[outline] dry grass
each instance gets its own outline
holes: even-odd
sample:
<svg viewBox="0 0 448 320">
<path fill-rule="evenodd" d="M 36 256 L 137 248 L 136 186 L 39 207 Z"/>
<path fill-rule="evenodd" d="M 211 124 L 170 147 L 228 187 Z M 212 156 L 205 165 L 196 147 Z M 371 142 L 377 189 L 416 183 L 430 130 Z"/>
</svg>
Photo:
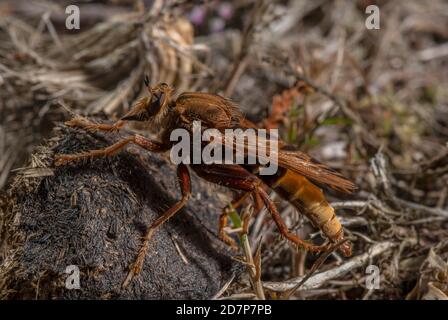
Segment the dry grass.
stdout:
<svg viewBox="0 0 448 320">
<path fill-rule="evenodd" d="M 41 30 L 23 20 L 20 15 L 6 13 L 0 21 L 0 95 L 2 119 L 0 125 L 0 188 L 6 184 L 12 168 L 17 167 L 53 125 L 52 121 L 64 118 L 54 102 L 62 100 L 71 107 L 87 114 L 102 112 L 112 118 L 127 108 L 143 92 L 142 79 L 145 72 L 150 73 L 152 82 L 164 81 L 173 84 L 179 91 L 196 90 L 226 93 L 241 105 L 248 118 L 262 125 L 275 122 L 285 140 L 337 169 L 356 182 L 360 190 L 354 195 L 328 193 L 354 246 L 354 256 L 348 260 L 333 252 L 311 277 L 293 292 L 289 291 L 308 274 L 318 257 L 296 250 L 279 238 L 275 226 L 264 211 L 250 219 L 242 251 L 249 271 L 225 285 L 215 298 L 366 299 L 404 299 L 447 298 L 448 221 L 448 49 L 448 4 L 444 1 L 377 1 L 381 11 L 381 30 L 366 30 L 364 9 L 371 1 L 290 1 L 254 5 L 254 1 L 229 1 L 235 11 L 222 32 L 217 34 L 204 27 L 199 28 L 201 33 L 193 38 L 192 26 L 178 16 L 188 16 L 195 7 L 181 1 L 177 5 L 164 9 L 163 13 L 174 13 L 174 17 L 163 16 L 159 11 L 120 7 L 118 16 L 103 19 L 84 31 L 73 35 L 48 32 L 50 20 L 43 20 L 47 27 Z M 303 237 L 318 242 L 321 236 L 294 208 L 272 194 L 288 225 Z M 377 290 L 366 289 L 366 265 L 377 265 L 381 273 L 381 287 Z M 218 1 L 206 4 L 211 13 L 219 7 Z M 258 261 L 256 248 L 261 248 Z"/>
</svg>

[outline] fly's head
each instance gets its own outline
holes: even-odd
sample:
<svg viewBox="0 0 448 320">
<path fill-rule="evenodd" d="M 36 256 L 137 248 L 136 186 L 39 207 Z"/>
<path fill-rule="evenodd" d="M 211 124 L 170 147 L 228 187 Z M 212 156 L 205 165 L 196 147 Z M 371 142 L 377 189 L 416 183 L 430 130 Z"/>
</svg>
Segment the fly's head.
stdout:
<svg viewBox="0 0 448 320">
<path fill-rule="evenodd" d="M 159 118 L 163 116 L 167 113 L 170 100 L 174 89 L 165 83 L 160 83 L 153 87 L 150 86 L 148 77 L 145 77 L 145 84 L 148 90 L 149 94 L 148 96 L 138 100 L 130 112 L 123 116 L 121 120 L 147 121 L 155 118 Z"/>
</svg>

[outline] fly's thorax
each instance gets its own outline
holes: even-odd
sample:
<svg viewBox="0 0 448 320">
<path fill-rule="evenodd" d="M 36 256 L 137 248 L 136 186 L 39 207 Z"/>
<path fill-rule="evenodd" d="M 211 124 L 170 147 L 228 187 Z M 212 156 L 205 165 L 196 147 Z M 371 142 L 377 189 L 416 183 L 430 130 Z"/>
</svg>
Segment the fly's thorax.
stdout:
<svg viewBox="0 0 448 320">
<path fill-rule="evenodd" d="M 162 113 L 159 118 L 155 118 L 149 125 L 151 129 L 158 133 L 160 140 L 167 143 L 170 142 L 170 136 L 172 131 L 176 129 L 180 129 L 182 128 L 179 124 L 180 115 L 176 111 L 171 105 L 169 105 L 166 112 Z"/>
</svg>

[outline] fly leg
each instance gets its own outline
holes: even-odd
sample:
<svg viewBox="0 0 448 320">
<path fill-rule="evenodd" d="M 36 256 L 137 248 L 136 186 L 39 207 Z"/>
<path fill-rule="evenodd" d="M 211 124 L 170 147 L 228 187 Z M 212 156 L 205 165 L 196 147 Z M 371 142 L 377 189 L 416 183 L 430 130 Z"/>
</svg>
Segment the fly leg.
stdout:
<svg viewBox="0 0 448 320">
<path fill-rule="evenodd" d="M 156 152 L 162 152 L 167 150 L 171 147 L 162 143 L 150 140 L 140 135 L 136 134 L 122 139 L 110 146 L 103 149 L 91 150 L 86 152 L 74 154 L 59 154 L 55 156 L 55 166 L 61 166 L 71 162 L 75 162 L 81 160 L 90 159 L 100 157 L 105 157 L 114 155 L 128 144 L 132 143 L 136 144 L 145 149 L 149 151 Z"/>
<path fill-rule="evenodd" d="M 138 253 L 136 260 L 130 268 L 130 270 L 127 276 L 122 285 L 123 289 L 127 286 L 134 276 L 140 273 L 142 269 L 145 257 L 149 247 L 149 243 L 153 235 L 157 228 L 158 228 L 169 219 L 176 214 L 179 210 L 183 208 L 188 201 L 191 195 L 191 182 L 189 173 L 187 168 L 184 164 L 180 164 L 177 168 L 177 176 L 181 191 L 183 197 L 170 208 L 161 216 L 155 220 L 147 230 L 143 238 L 143 242 Z"/>
<path fill-rule="evenodd" d="M 80 128 L 92 133 L 99 131 L 112 132 L 118 132 L 125 125 L 126 121 L 120 120 L 112 124 L 95 123 L 88 119 L 80 116 L 76 116 L 70 120 L 65 122 L 66 126 Z"/>
<path fill-rule="evenodd" d="M 313 252 L 321 252 L 328 251 L 331 246 L 330 244 L 314 245 L 308 242 L 303 240 L 289 230 L 278 211 L 273 201 L 270 199 L 268 194 L 260 187 L 257 191 L 276 224 L 279 231 L 282 236 L 294 244 L 299 248 L 302 248 L 308 251 Z"/>
<path fill-rule="evenodd" d="M 146 100 L 142 99 L 135 104 L 121 119 L 112 124 L 96 123 L 84 117 L 76 116 L 70 120 L 65 122 L 66 126 L 80 128 L 93 133 L 98 131 L 113 132 L 117 132 L 122 129 L 128 120 L 139 121 L 144 121 L 146 118 L 139 116 L 145 114 Z"/>
<path fill-rule="evenodd" d="M 290 231 L 281 217 L 274 203 L 266 192 L 262 187 L 262 182 L 259 178 L 242 167 L 237 165 L 218 165 L 196 166 L 192 166 L 198 175 L 207 180 L 233 189 L 245 191 L 255 195 L 260 198 L 272 217 L 281 235 L 298 247 L 299 247 L 312 252 L 320 252 L 327 251 L 331 247 L 327 244 L 321 245 L 314 245 L 301 239 L 295 234 Z"/>
</svg>

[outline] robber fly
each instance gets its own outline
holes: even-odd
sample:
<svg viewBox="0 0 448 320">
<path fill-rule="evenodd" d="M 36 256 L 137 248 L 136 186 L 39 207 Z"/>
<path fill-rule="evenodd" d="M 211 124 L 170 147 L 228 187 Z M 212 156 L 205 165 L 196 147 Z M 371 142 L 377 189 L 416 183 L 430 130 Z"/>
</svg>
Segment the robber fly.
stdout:
<svg viewBox="0 0 448 320">
<path fill-rule="evenodd" d="M 281 145 L 278 151 L 278 169 L 275 175 L 259 175 L 258 165 L 222 164 L 189 164 L 190 168 L 196 172 L 202 179 L 242 192 L 230 205 L 235 209 L 248 197 L 252 197 L 255 202 L 264 205 L 272 217 L 281 235 L 298 247 L 314 252 L 323 252 L 340 242 L 338 249 L 346 256 L 351 256 L 351 244 L 345 240 L 342 226 L 318 185 L 349 193 L 355 189 L 354 184 L 323 164 L 319 163 L 305 154 Z M 234 103 L 227 99 L 218 95 L 206 93 L 186 92 L 173 99 L 173 88 L 164 83 L 151 87 L 146 78 L 145 81 L 149 95 L 138 100 L 129 111 L 118 121 L 112 124 L 98 124 L 80 116 L 66 122 L 67 126 L 81 128 L 90 132 L 102 131 L 117 132 L 129 121 L 139 121 L 148 122 L 158 133 L 158 141 L 135 134 L 120 140 L 107 148 L 76 154 L 60 154 L 55 156 L 55 165 L 60 166 L 72 162 L 85 159 L 112 155 L 131 142 L 151 152 L 164 152 L 170 150 L 174 142 L 170 141 L 170 133 L 177 128 L 183 128 L 191 131 L 193 121 L 200 121 L 203 128 L 212 128 L 222 131 L 226 129 L 245 129 L 253 126 L 242 114 Z M 274 190 L 282 197 L 304 213 L 330 242 L 319 245 L 315 245 L 301 239 L 287 228 L 276 207 L 265 190 L 266 186 Z M 177 175 L 181 191 L 182 198 L 151 224 L 145 235 L 141 248 L 123 284 L 124 288 L 133 277 L 141 271 L 146 253 L 155 230 L 180 210 L 187 202 L 191 195 L 190 173 L 186 164 L 178 164 Z M 219 237 L 229 245 L 235 245 L 235 241 L 225 232 L 228 210 L 223 210 L 220 216 L 219 227 Z"/>
</svg>

